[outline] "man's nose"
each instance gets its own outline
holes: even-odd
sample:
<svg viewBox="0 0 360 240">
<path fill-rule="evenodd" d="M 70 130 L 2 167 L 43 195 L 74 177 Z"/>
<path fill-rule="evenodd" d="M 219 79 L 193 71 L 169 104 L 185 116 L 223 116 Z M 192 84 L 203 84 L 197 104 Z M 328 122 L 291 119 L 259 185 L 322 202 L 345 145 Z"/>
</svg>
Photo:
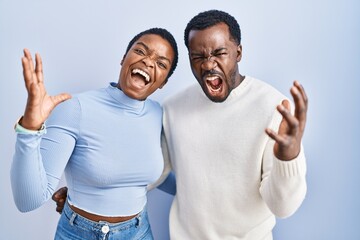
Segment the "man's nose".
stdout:
<svg viewBox="0 0 360 240">
<path fill-rule="evenodd" d="M 204 59 L 201 66 L 204 70 L 210 70 L 214 69 L 217 65 L 216 61 L 213 60 L 212 56 L 208 56 L 210 57 L 204 58 Z"/>
</svg>

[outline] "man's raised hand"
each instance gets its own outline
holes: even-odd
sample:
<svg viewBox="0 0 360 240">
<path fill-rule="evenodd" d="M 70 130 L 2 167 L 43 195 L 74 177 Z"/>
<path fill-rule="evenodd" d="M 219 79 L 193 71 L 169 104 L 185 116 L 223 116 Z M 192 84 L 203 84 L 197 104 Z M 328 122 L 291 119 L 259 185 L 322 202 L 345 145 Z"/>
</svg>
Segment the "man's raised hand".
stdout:
<svg viewBox="0 0 360 240">
<path fill-rule="evenodd" d="M 295 110 L 294 115 L 291 114 L 289 101 L 285 100 L 279 105 L 278 104 L 277 109 L 283 117 L 279 129 L 278 133 L 277 133 L 271 129 L 266 129 L 266 133 L 273 139 L 275 140 L 274 153 L 277 158 L 281 160 L 290 160 L 296 158 L 300 151 L 302 137 L 304 133 L 306 122 L 307 113 L 308 105 L 308 99 L 306 95 L 305 90 L 299 82 L 295 81 L 290 91 L 294 99 L 295 106 Z"/>
</svg>

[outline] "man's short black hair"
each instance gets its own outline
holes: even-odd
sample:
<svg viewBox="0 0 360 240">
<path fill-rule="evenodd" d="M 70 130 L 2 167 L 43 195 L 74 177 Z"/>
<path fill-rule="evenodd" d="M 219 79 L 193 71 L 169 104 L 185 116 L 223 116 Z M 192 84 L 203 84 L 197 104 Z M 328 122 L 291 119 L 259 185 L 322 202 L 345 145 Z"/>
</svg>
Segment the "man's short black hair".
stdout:
<svg viewBox="0 0 360 240">
<path fill-rule="evenodd" d="M 228 26 L 230 35 L 233 41 L 238 45 L 241 43 L 241 32 L 240 27 L 237 21 L 234 17 L 227 13 L 219 10 L 209 10 L 200 13 L 191 19 L 187 25 L 184 34 L 184 39 L 186 47 L 189 48 L 189 32 L 192 30 L 202 30 L 220 23 L 224 23 Z"/>
<path fill-rule="evenodd" d="M 161 28 L 151 28 L 149 29 L 141 32 L 134 37 L 133 38 L 129 43 L 126 50 L 125 55 L 126 55 L 132 46 L 138 39 L 144 35 L 153 34 L 157 35 L 161 37 L 169 42 L 174 52 L 174 57 L 170 70 L 168 74 L 167 79 L 171 76 L 176 68 L 178 61 L 178 51 L 177 44 L 174 37 L 173 36 L 170 32 L 165 29 Z"/>
</svg>

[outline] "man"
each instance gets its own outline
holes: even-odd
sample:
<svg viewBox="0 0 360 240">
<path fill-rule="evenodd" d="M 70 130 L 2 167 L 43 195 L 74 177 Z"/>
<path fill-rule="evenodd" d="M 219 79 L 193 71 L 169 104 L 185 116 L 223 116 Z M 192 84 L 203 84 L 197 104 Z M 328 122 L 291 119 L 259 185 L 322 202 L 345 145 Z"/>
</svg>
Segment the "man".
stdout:
<svg viewBox="0 0 360 240">
<path fill-rule="evenodd" d="M 184 38 L 189 54 L 192 72 L 199 83 L 191 86 L 167 100 L 164 104 L 163 126 L 164 130 L 164 156 L 167 163 L 164 176 L 172 170 L 176 175 L 176 192 L 170 212 L 170 236 L 171 240 L 196 239 L 226 239 L 267 240 L 272 239 L 272 230 L 275 224 L 275 216 L 287 217 L 293 214 L 301 204 L 306 194 L 306 164 L 301 142 L 306 122 L 307 100 L 304 88 L 296 81 L 290 90 L 295 104 L 294 116 L 291 112 L 290 104 L 286 97 L 267 84 L 254 78 L 240 74 L 238 66 L 242 56 L 241 36 L 239 25 L 233 17 L 223 11 L 211 10 L 196 15 L 187 25 Z"/>
<path fill-rule="evenodd" d="M 307 98 L 303 89 L 297 81 L 290 90 L 295 102 L 295 116 L 291 115 L 289 101 L 275 89 L 265 83 L 251 77 L 241 75 L 238 66 L 242 56 L 240 28 L 236 20 L 227 13 L 215 10 L 198 13 L 187 25 L 184 38 L 188 51 L 192 71 L 199 84 L 194 85 L 177 94 L 164 103 L 163 124 L 170 169 L 175 172 L 177 190 L 170 212 L 170 239 L 272 239 L 271 231 L 275 223 L 275 216 L 286 217 L 294 213 L 303 201 L 306 192 L 305 171 L 305 159 L 301 145 L 306 120 Z"/>
</svg>

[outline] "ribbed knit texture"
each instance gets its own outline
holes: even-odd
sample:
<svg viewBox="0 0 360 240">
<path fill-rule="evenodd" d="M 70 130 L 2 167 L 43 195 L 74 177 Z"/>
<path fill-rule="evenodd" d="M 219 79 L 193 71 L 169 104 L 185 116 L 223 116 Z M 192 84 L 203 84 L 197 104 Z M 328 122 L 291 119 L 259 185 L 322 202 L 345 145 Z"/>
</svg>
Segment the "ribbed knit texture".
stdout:
<svg viewBox="0 0 360 240">
<path fill-rule="evenodd" d="M 166 164 L 168 172 L 171 167 L 176 176 L 177 190 L 170 212 L 170 236 L 172 240 L 195 239 L 218 240 L 231 239 L 238 239 L 255 240 L 272 239 L 272 230 L 275 224 L 275 216 L 286 217 L 292 214 L 300 205 L 305 197 L 306 189 L 305 174 L 306 170 L 304 153 L 300 153 L 297 158 L 287 162 L 276 159 L 273 152 L 274 141 L 269 138 L 265 132 L 266 127 L 270 127 L 277 131 L 281 120 L 281 115 L 277 112 L 276 107 L 285 97 L 272 87 L 261 81 L 247 76 L 242 83 L 235 89 L 231 93 L 227 100 L 222 103 L 211 102 L 205 95 L 198 84 L 193 85 L 164 102 L 164 117 L 163 121 L 165 136 L 165 157 L 169 157 L 171 161 Z"/>
<path fill-rule="evenodd" d="M 76 95 L 55 108 L 46 123 L 47 127 L 47 133 L 41 136 L 33 134 L 18 134 L 11 172 L 11 182 L 15 202 L 20 211 L 30 211 L 39 207 L 50 198 L 56 189 L 64 171 L 68 188 L 68 200 L 77 207 L 92 213 L 105 216 L 126 216 L 135 214 L 141 211 L 146 203 L 147 185 L 155 181 L 160 175 L 163 168 L 163 160 L 161 151 L 160 136 L 162 124 L 162 109 L 158 103 L 150 100 L 140 101 L 128 97 L 112 83 L 109 87 Z"/>
</svg>

